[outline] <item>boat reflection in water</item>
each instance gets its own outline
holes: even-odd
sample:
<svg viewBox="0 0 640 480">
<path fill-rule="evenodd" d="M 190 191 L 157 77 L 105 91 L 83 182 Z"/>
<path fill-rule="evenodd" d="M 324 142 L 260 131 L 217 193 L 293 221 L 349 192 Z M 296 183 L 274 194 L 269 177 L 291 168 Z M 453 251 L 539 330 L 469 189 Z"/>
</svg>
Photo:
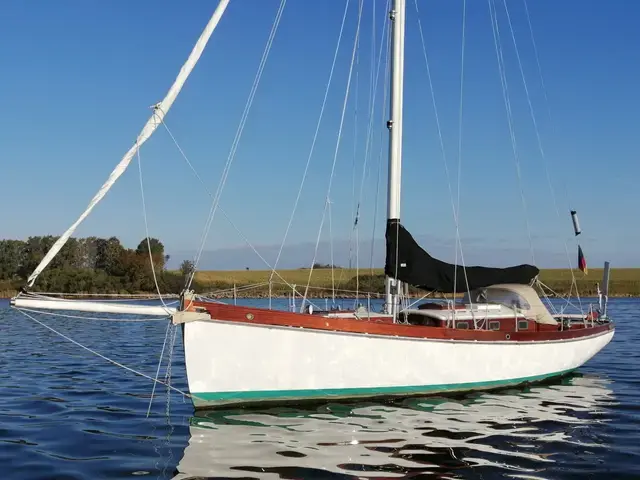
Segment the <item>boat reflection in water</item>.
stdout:
<svg viewBox="0 0 640 480">
<path fill-rule="evenodd" d="M 575 375 L 551 384 L 455 398 L 420 398 L 382 405 L 364 404 L 326 404 L 305 409 L 273 408 L 258 410 L 226 410 L 199 412 L 191 419 L 189 443 L 177 468 L 176 480 L 196 477 L 257 478 L 397 478 L 435 474 L 436 478 L 466 478 L 471 474 L 501 473 L 513 478 L 545 478 L 553 469 L 589 468 L 589 451 L 604 447 L 597 439 L 606 422 L 609 407 L 616 404 L 613 393 L 608 387 L 609 381 L 598 377 Z"/>
</svg>

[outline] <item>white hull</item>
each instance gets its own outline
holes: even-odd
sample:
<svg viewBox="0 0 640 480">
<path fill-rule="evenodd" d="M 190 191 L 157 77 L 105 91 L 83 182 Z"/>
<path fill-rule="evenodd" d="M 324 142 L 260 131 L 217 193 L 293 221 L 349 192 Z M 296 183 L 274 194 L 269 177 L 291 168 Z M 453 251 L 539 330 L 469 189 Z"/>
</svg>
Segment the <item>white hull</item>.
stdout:
<svg viewBox="0 0 640 480">
<path fill-rule="evenodd" d="M 201 407 L 251 402 L 280 401 L 302 399 L 326 399 L 399 395 L 416 395 L 465 390 L 478 390 L 540 380 L 569 372 L 583 365 L 611 341 L 614 329 L 590 336 L 565 340 L 526 342 L 490 342 L 425 339 L 342 333 L 298 328 L 242 324 L 222 321 L 195 321 L 184 324 L 185 361 L 189 386 L 196 407 Z"/>
</svg>

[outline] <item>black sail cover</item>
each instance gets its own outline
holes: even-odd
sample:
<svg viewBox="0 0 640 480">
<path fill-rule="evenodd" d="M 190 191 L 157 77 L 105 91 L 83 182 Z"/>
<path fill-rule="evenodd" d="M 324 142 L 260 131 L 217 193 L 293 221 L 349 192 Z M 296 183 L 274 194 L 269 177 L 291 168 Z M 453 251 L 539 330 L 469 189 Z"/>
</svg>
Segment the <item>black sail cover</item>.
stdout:
<svg viewBox="0 0 640 480">
<path fill-rule="evenodd" d="M 386 251 L 385 274 L 390 277 L 398 279 L 415 287 L 426 290 L 447 293 L 467 291 L 467 279 L 469 290 L 486 287 L 492 285 L 509 283 L 528 284 L 538 275 L 539 271 L 537 267 L 526 264 L 504 268 L 497 268 L 477 266 L 466 267 L 466 280 L 465 270 L 461 265 L 457 266 L 434 258 L 421 248 L 408 231 L 396 220 L 388 220 L 386 232 Z"/>
</svg>

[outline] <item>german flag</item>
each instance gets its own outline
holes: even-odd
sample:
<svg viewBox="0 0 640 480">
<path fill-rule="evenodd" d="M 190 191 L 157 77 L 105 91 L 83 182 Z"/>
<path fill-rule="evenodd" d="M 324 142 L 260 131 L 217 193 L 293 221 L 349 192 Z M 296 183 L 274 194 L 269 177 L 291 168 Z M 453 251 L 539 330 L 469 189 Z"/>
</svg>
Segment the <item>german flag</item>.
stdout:
<svg viewBox="0 0 640 480">
<path fill-rule="evenodd" d="M 578 268 L 586 275 L 588 274 L 587 263 L 580 245 L 578 245 Z"/>
</svg>

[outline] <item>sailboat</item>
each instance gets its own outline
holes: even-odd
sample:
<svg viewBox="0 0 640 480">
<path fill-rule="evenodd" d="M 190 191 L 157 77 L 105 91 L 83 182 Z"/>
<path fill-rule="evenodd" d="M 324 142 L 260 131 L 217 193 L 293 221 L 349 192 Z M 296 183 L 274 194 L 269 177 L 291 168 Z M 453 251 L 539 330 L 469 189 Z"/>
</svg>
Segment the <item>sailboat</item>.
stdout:
<svg viewBox="0 0 640 480">
<path fill-rule="evenodd" d="M 599 304 L 580 314 L 551 313 L 535 289 L 539 268 L 526 264 L 503 268 L 449 264 L 433 257 L 420 246 L 400 220 L 400 197 L 403 126 L 405 0 L 393 0 L 390 13 L 391 37 L 391 81 L 389 137 L 385 276 L 385 303 L 381 313 L 359 308 L 351 311 L 315 311 L 310 307 L 300 311 L 283 311 L 224 303 L 201 298 L 188 288 L 181 292 L 179 306 L 124 305 L 108 302 L 54 299 L 29 293 L 35 281 L 79 225 L 123 173 L 140 148 L 164 119 L 230 2 L 221 0 L 166 97 L 154 107 L 153 113 L 134 143 L 78 220 L 56 242 L 28 279 L 26 287 L 11 302 L 17 309 L 61 310 L 165 316 L 182 330 L 188 387 L 196 409 L 237 404 L 407 396 L 499 388 L 558 377 L 581 367 L 612 340 L 615 329 L 607 310 L 608 263 Z M 411 309 L 400 302 L 407 286 L 444 293 L 466 292 L 462 300 L 445 303 L 425 302 Z"/>
</svg>

